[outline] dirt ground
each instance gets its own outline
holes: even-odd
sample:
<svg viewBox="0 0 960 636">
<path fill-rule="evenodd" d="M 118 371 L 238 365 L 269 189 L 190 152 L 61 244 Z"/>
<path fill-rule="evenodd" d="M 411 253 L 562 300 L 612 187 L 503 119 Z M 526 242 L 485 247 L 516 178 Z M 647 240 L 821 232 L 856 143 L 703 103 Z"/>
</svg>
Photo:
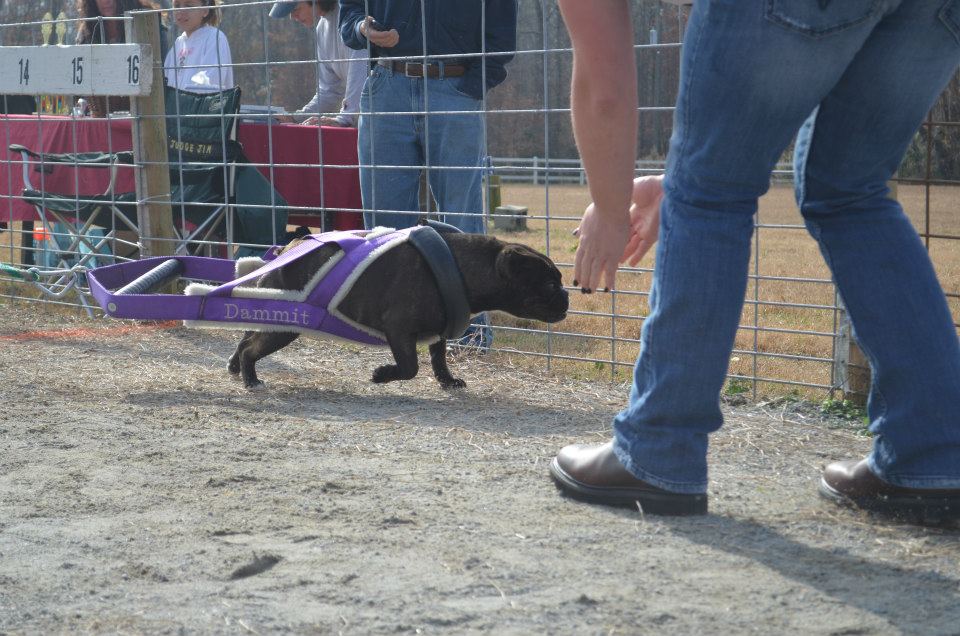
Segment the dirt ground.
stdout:
<svg viewBox="0 0 960 636">
<path fill-rule="evenodd" d="M 828 460 L 862 456 L 870 440 L 810 410 L 789 402 L 725 407 L 727 423 L 711 444 L 710 515 L 697 518 L 659 518 L 572 502 L 559 496 L 547 474 L 547 463 L 568 442 L 605 440 L 611 415 L 625 402 L 625 387 L 578 382 L 519 369 L 504 355 L 458 357 L 451 366 L 469 385 L 461 392 L 442 392 L 426 367 L 415 381 L 378 386 L 367 380 L 387 351 L 302 340 L 259 365 L 268 390 L 249 393 L 223 369 L 237 334 L 52 316 L 29 304 L 0 302 L 0 634 L 98 633 L 591 634 L 795 633 L 810 634 L 960 634 L 960 530 L 883 524 L 820 500 L 815 493 L 819 470 Z"/>
</svg>

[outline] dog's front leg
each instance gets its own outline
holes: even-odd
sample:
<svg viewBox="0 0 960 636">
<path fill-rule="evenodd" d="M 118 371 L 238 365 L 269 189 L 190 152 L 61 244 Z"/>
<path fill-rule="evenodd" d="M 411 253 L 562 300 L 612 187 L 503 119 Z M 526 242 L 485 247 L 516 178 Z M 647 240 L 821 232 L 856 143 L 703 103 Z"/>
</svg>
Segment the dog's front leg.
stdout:
<svg viewBox="0 0 960 636">
<path fill-rule="evenodd" d="M 263 384 L 256 375 L 255 366 L 257 361 L 288 345 L 299 337 L 299 333 L 289 332 L 249 332 L 241 341 L 235 354 L 239 361 L 240 371 L 245 387 L 252 390 Z"/>
<path fill-rule="evenodd" d="M 414 378 L 418 372 L 418 362 L 416 348 L 416 337 L 412 334 L 393 335 L 387 334 L 387 340 L 397 365 L 386 365 L 376 368 L 371 379 L 375 383 L 384 383 L 399 380 L 406 380 Z"/>
<path fill-rule="evenodd" d="M 446 341 L 442 338 L 429 346 L 431 362 L 435 377 L 443 389 L 463 388 L 466 386 L 465 382 L 461 379 L 453 377 L 448 367 L 446 352 L 447 350 Z"/>
</svg>

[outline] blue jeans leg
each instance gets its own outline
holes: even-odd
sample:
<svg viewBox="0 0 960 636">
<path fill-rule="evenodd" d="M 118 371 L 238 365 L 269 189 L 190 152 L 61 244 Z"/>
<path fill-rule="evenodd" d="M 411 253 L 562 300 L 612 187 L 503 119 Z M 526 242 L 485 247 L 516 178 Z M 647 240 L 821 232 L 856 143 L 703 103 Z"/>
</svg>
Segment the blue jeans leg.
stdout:
<svg viewBox="0 0 960 636">
<path fill-rule="evenodd" d="M 872 365 L 872 384 L 867 408 L 875 445 L 868 460 L 872 471 L 891 483 L 914 488 L 954 488 L 960 486 L 960 345 L 950 312 L 926 250 L 898 202 L 888 197 L 887 181 L 892 177 L 916 130 L 960 62 L 960 42 L 931 9 L 944 3 L 903 2 L 880 26 L 860 50 L 843 77 L 800 131 L 796 151 L 797 197 L 809 231 L 817 239 L 852 320 L 857 339 Z M 955 2 L 956 15 L 960 18 L 960 2 Z"/>
<path fill-rule="evenodd" d="M 376 226 L 403 228 L 416 225 L 419 215 L 419 178 L 424 159 L 418 130 L 421 117 L 409 113 L 418 109 L 419 94 L 417 81 L 377 65 L 366 80 L 361 96 L 358 130 L 358 156 L 360 163 L 360 181 L 365 227 L 369 229 Z"/>
<path fill-rule="evenodd" d="M 853 71 L 868 72 L 855 63 L 861 50 L 895 24 L 912 25 L 916 32 L 897 41 L 898 51 L 925 41 L 943 1 L 925 0 L 912 3 L 925 13 L 926 22 L 898 14 L 899 0 L 851 0 L 828 3 L 777 3 L 764 0 L 713 0 L 695 3 L 685 37 L 680 88 L 669 157 L 650 316 L 644 323 L 629 406 L 615 418 L 615 453 L 634 475 L 664 489 L 686 493 L 704 492 L 707 484 L 706 454 L 708 434 L 723 424 L 718 400 L 739 321 L 745 290 L 754 212 L 759 198 L 768 188 L 770 172 L 802 123 Z M 894 69 L 874 65 L 869 69 L 879 83 L 889 82 Z M 858 139 L 839 134 L 835 142 L 857 152 Z M 925 85 L 927 95 L 935 95 L 940 86 Z M 860 109 L 866 124 L 871 106 Z M 918 125 L 911 114 L 903 127 Z M 948 55 L 937 48 L 932 57 Z"/>
<path fill-rule="evenodd" d="M 427 80 L 426 87 L 430 110 L 443 111 L 445 114 L 430 114 L 425 132 L 429 161 L 428 180 L 444 221 L 470 233 L 485 233 L 484 216 L 482 206 L 482 164 L 485 153 L 483 122 L 480 110 L 482 102 L 459 92 L 456 87 L 457 78 Z"/>
<path fill-rule="evenodd" d="M 422 166 L 428 167 L 428 182 L 444 221 L 472 233 L 484 233 L 481 187 L 484 140 L 480 101 L 459 92 L 456 88 L 456 78 L 434 79 L 411 78 L 378 66 L 366 81 L 361 98 L 361 115 L 359 123 L 358 152 L 361 165 L 360 178 L 366 228 L 377 225 L 400 228 L 414 226 L 420 214 L 418 193 Z"/>
</svg>

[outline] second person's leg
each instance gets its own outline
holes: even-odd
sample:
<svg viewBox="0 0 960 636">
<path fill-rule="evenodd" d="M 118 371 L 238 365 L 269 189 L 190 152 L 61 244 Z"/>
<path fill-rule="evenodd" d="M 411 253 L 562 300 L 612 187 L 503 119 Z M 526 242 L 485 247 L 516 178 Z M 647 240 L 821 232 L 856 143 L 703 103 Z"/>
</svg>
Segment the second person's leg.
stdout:
<svg viewBox="0 0 960 636">
<path fill-rule="evenodd" d="M 424 143 L 428 160 L 428 181 L 435 197 L 440 214 L 444 215 L 444 221 L 470 233 L 485 233 L 485 216 L 482 203 L 482 164 L 485 153 L 485 144 L 482 114 L 480 110 L 482 102 L 459 92 L 456 88 L 456 78 L 426 80 L 424 97 L 427 114 L 423 129 Z"/>
<path fill-rule="evenodd" d="M 410 114 L 416 97 L 419 79 L 410 78 L 377 65 L 366 81 L 361 97 L 361 111 L 358 134 L 358 155 L 360 163 L 360 181 L 365 225 L 367 229 L 377 226 L 403 228 L 416 225 L 419 215 L 419 200 L 418 195 L 420 168 L 423 158 L 416 130 L 416 116 Z"/>
<path fill-rule="evenodd" d="M 799 135 L 796 157 L 797 194 L 809 231 L 818 240 L 851 317 L 859 343 L 870 360 L 873 374 L 868 410 L 875 448 L 867 463 L 874 474 L 895 485 L 914 488 L 960 488 L 960 348 L 954 322 L 926 250 L 898 202 L 888 196 L 887 182 L 893 176 L 916 130 L 960 62 L 960 27 L 940 18 L 944 3 L 939 0 L 906 0 L 875 29 L 840 82 L 825 99 Z M 952 3 L 960 17 L 960 1 Z"/>
</svg>

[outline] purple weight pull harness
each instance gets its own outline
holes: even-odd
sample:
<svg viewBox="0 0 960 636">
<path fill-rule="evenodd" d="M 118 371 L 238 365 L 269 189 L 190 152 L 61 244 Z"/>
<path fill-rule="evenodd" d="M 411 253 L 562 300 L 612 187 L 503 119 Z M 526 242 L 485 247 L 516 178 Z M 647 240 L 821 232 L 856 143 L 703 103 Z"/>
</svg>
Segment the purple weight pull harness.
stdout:
<svg viewBox="0 0 960 636">
<path fill-rule="evenodd" d="M 91 292 L 103 310 L 112 317 L 160 320 L 182 320 L 189 327 L 262 331 L 297 332 L 318 337 L 329 337 L 372 345 L 388 345 L 383 334 L 352 320 L 338 311 L 338 306 L 367 267 L 390 249 L 409 241 L 424 254 L 444 297 L 448 319 L 444 337 L 459 335 L 469 322 L 470 315 L 461 276 L 445 243 L 431 227 L 418 226 L 402 230 L 344 231 L 313 235 L 282 254 L 276 255 L 281 246 L 275 246 L 266 252 L 265 259 L 242 259 L 236 262 L 228 259 L 187 256 L 150 258 L 97 268 L 87 273 Z M 302 290 L 282 290 L 252 286 L 260 277 L 332 243 L 341 247 L 314 275 Z M 222 283 L 218 286 L 191 282 L 183 295 L 143 293 L 177 277 Z M 422 245 L 425 236 L 434 249 L 441 244 L 439 257 L 426 253 Z M 260 267 L 237 278 L 235 272 L 244 262 Z"/>
</svg>

